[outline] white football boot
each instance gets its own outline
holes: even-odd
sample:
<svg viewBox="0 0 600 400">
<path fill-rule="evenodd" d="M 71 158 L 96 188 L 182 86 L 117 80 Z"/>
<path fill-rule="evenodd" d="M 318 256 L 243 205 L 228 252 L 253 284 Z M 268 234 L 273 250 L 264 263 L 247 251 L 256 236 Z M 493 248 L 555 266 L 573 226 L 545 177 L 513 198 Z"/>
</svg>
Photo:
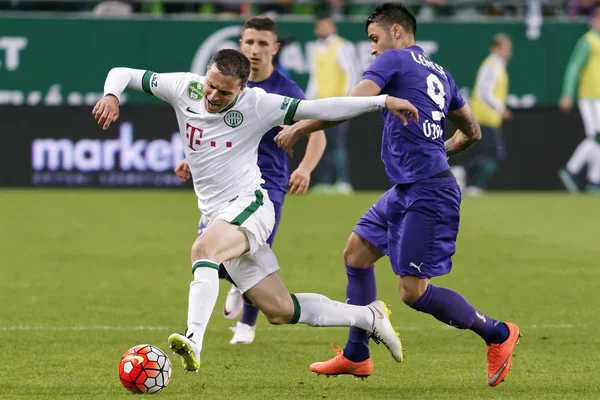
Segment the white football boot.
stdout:
<svg viewBox="0 0 600 400">
<path fill-rule="evenodd" d="M 251 344 L 255 337 L 255 327 L 245 324 L 241 322 L 237 322 L 236 326 L 229 328 L 234 334 L 233 338 L 228 342 L 231 344 Z"/>
<path fill-rule="evenodd" d="M 180 356 L 183 365 L 186 372 L 193 371 L 198 372 L 200 365 L 200 348 L 196 342 L 192 338 L 193 334 L 188 337 L 178 333 L 174 333 L 168 337 L 169 348 L 175 353 Z"/>
<path fill-rule="evenodd" d="M 238 288 L 233 284 L 227 295 L 224 306 L 223 313 L 224 317 L 231 320 L 236 318 L 239 315 L 243 308 L 244 303 L 242 294 Z"/>
<path fill-rule="evenodd" d="M 402 345 L 398 334 L 394 329 L 390 321 L 389 316 L 391 312 L 387 306 L 381 301 L 375 301 L 367 306 L 373 313 L 374 317 L 373 326 L 370 337 L 378 344 L 383 343 L 387 348 L 397 362 L 402 362 L 404 357 Z"/>
</svg>

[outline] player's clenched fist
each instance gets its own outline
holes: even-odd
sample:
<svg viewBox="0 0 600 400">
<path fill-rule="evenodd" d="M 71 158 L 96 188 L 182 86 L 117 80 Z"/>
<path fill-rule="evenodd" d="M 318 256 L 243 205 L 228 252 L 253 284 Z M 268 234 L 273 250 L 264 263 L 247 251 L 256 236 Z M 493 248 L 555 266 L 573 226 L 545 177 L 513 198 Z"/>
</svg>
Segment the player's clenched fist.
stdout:
<svg viewBox="0 0 600 400">
<path fill-rule="evenodd" d="M 385 106 L 389 111 L 402 121 L 405 126 L 407 125 L 409 121 L 413 121 L 418 122 L 418 110 L 411 103 L 406 100 L 390 96 L 387 96 Z"/>
<path fill-rule="evenodd" d="M 186 182 L 191 177 L 191 173 L 189 167 L 189 165 L 186 159 L 183 159 L 179 164 L 174 171 L 175 173 L 182 182 Z"/>
<path fill-rule="evenodd" d="M 287 152 L 290 157 L 293 157 L 293 152 L 292 148 L 296 143 L 299 140 L 300 136 L 297 130 L 297 126 L 291 125 L 281 125 L 282 130 L 275 136 L 274 140 L 277 145 L 281 148 Z"/>
<path fill-rule="evenodd" d="M 99 126 L 100 126 L 105 130 L 107 130 L 111 124 L 113 122 L 117 120 L 119 116 L 119 100 L 114 95 L 108 94 L 97 103 L 93 109 L 92 113 Z"/>
</svg>

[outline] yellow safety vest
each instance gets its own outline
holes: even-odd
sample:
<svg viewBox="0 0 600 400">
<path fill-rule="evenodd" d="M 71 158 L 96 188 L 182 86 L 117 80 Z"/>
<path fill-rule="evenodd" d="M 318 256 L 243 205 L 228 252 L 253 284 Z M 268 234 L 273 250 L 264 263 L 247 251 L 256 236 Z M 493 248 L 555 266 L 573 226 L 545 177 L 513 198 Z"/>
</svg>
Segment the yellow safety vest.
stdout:
<svg viewBox="0 0 600 400">
<path fill-rule="evenodd" d="M 476 82 L 472 92 L 471 103 L 471 107 L 474 115 L 481 125 L 488 126 L 494 128 L 500 127 L 502 123 L 502 115 L 477 96 L 478 82 Z M 494 95 L 505 105 L 508 92 L 509 79 L 505 68 L 503 66 L 493 91 Z M 498 67 L 498 63 L 494 58 L 488 57 L 483 62 L 480 67 L 491 65 L 496 68 Z"/>
<path fill-rule="evenodd" d="M 315 55 L 316 68 L 315 73 L 317 88 L 316 96 L 318 99 L 332 97 L 341 97 L 346 95 L 347 78 L 346 73 L 339 64 L 337 56 L 338 48 L 346 41 L 338 36 L 327 47 L 321 46 L 316 46 Z"/>
<path fill-rule="evenodd" d="M 591 46 L 591 50 L 586 64 L 580 73 L 579 79 L 578 96 L 581 99 L 600 99 L 600 38 L 596 32 L 590 31 L 583 36 L 587 39 Z"/>
</svg>

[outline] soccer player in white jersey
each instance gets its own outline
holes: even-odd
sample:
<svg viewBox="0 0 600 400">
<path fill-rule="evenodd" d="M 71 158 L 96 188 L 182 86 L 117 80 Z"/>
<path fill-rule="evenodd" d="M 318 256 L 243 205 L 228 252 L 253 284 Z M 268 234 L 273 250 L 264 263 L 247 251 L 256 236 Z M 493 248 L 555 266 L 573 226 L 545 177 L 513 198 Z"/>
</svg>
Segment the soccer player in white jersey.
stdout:
<svg viewBox="0 0 600 400">
<path fill-rule="evenodd" d="M 234 282 L 265 315 L 271 324 L 304 323 L 313 326 L 355 326 L 370 332 L 375 341 L 384 343 L 396 361 L 403 361 L 402 346 L 389 320 L 389 311 L 383 302 L 376 301 L 366 306 L 355 306 L 333 301 L 322 295 L 309 293 L 290 295 L 277 274 L 279 265 L 273 252 L 266 242 L 274 226 L 274 210 L 266 191 L 260 186 L 263 182 L 257 162 L 258 145 L 264 133 L 270 128 L 302 119 L 343 120 L 386 107 L 406 124 L 418 119 L 417 109 L 405 100 L 387 96 L 337 98 L 303 101 L 266 92 L 258 88 L 246 88 L 250 67 L 249 60 L 240 52 L 228 49 L 217 52 L 209 62 L 206 77 L 190 73 L 174 73 L 160 74 L 148 71 L 125 68 L 112 68 L 106 79 L 103 99 L 98 102 L 92 112 L 99 125 L 106 129 L 119 117 L 119 98 L 127 87 L 144 91 L 170 104 L 175 111 L 203 222 L 207 228 L 195 241 L 191 250 L 192 273 L 194 278 L 190 285 L 186 335 L 175 333 L 168 338 L 170 346 L 180 357 L 186 371 L 198 371 L 204 333 L 218 296 L 219 282 L 218 274 L 219 264 L 223 263 Z"/>
<path fill-rule="evenodd" d="M 308 137 L 305 154 L 297 168 L 290 175 L 288 154 L 274 142 L 274 138 L 281 130 L 280 126 L 269 130 L 263 135 L 258 148 L 258 163 L 264 183 L 262 187 L 267 190 L 268 196 L 274 207 L 275 223 L 267 242 L 272 247 L 274 243 L 282 216 L 284 203 L 287 193 L 294 195 L 303 195 L 308 189 L 312 172 L 324 153 L 326 146 L 326 139 L 323 131 L 313 133 Z M 277 27 L 274 21 L 266 17 L 254 17 L 247 20 L 242 27 L 239 43 L 241 52 L 250 60 L 251 68 L 247 87 L 258 87 L 268 92 L 301 100 L 305 99 L 304 93 L 296 83 L 275 69 L 273 60 L 280 47 L 277 36 Z M 242 295 L 236 285 L 232 284 L 223 305 L 223 316 L 233 321 L 241 312 L 241 316 L 234 327 L 230 328 L 234 333 L 229 344 L 251 344 L 255 337 L 259 311 L 246 296 Z M 185 158 L 174 171 L 181 180 L 186 181 L 191 178 L 187 162 Z M 223 265 L 220 265 L 219 277 L 231 281 Z M 203 232 L 205 226 L 199 222 L 198 235 Z"/>
</svg>

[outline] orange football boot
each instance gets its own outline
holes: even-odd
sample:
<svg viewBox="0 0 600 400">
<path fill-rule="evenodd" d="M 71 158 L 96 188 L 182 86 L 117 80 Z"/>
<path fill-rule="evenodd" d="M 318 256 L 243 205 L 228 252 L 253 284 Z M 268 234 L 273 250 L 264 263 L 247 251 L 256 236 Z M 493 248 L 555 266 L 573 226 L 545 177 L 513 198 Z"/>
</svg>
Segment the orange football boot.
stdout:
<svg viewBox="0 0 600 400">
<path fill-rule="evenodd" d="M 341 349 L 333 343 L 332 344 L 337 355 L 329 361 L 312 363 L 309 367 L 311 371 L 316 373 L 319 375 L 335 376 L 347 374 L 363 379 L 369 377 L 373 371 L 373 363 L 371 357 L 361 362 L 353 362 L 345 357 L 342 349 Z"/>
<path fill-rule="evenodd" d="M 500 344 L 491 344 L 488 346 L 487 357 L 487 382 L 489 386 L 494 387 L 501 383 L 508 373 L 511 367 L 513 354 L 515 348 L 519 341 L 521 334 L 519 329 L 516 324 L 507 322 L 504 324 L 506 324 L 509 330 L 509 336 L 507 340 Z"/>
</svg>

